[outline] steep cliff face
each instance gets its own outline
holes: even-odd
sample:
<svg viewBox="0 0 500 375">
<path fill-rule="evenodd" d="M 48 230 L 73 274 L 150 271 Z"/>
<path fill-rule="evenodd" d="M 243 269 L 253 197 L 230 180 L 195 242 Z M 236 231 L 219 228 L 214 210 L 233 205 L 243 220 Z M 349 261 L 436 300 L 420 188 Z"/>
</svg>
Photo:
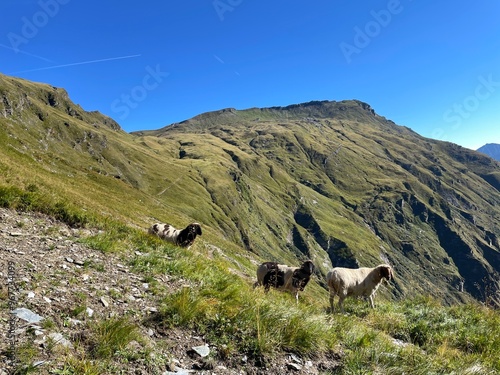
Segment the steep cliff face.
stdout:
<svg viewBox="0 0 500 375">
<path fill-rule="evenodd" d="M 68 122 L 63 121 L 62 116 L 66 115 L 97 127 L 102 126 L 118 131 L 122 128 L 112 119 L 103 115 L 96 111 L 90 112 L 85 111 L 78 105 L 73 103 L 70 99 L 66 90 L 48 85 L 44 84 L 37 84 L 27 81 L 13 78 L 0 74 L 0 118 L 4 118 L 16 121 L 25 122 L 31 122 L 29 117 L 36 115 L 37 119 L 41 121 L 60 121 L 68 127 Z"/>
</svg>

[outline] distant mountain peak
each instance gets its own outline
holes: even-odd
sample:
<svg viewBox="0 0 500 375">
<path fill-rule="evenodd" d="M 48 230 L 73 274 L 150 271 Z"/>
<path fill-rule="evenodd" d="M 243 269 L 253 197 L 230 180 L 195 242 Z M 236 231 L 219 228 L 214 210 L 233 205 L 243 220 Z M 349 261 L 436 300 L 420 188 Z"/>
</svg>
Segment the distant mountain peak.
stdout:
<svg viewBox="0 0 500 375">
<path fill-rule="evenodd" d="M 496 160 L 500 161 L 500 144 L 492 143 L 488 143 L 478 149 L 476 150 L 491 157 Z"/>
</svg>

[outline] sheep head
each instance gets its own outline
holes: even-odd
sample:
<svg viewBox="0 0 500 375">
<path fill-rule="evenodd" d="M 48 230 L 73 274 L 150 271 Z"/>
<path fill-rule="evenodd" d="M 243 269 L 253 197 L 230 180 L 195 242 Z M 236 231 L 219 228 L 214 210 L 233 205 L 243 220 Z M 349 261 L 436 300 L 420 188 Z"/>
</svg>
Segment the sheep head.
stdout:
<svg viewBox="0 0 500 375">
<path fill-rule="evenodd" d="M 393 274 L 393 271 L 390 265 L 381 265 L 379 266 L 378 267 L 379 271 L 380 279 L 384 278 L 388 281 L 389 281 L 394 278 Z"/>
<path fill-rule="evenodd" d="M 300 270 L 301 270 L 306 273 L 310 275 L 314 272 L 315 268 L 314 264 L 309 260 L 307 260 L 301 265 Z"/>
<path fill-rule="evenodd" d="M 193 223 L 188 225 L 188 229 L 193 238 L 197 236 L 195 235 L 202 235 L 201 225 L 198 223 Z"/>
<path fill-rule="evenodd" d="M 193 223 L 188 225 L 185 229 L 181 231 L 177 240 L 177 243 L 179 246 L 188 247 L 192 245 L 197 235 L 201 235 L 202 233 L 201 226 L 197 223 Z"/>
<path fill-rule="evenodd" d="M 300 268 L 296 269 L 292 277 L 292 285 L 297 288 L 301 291 L 303 291 L 305 287 L 308 283 L 310 279 L 310 277 L 314 271 L 315 268 L 313 262 L 309 260 L 303 263 Z"/>
</svg>

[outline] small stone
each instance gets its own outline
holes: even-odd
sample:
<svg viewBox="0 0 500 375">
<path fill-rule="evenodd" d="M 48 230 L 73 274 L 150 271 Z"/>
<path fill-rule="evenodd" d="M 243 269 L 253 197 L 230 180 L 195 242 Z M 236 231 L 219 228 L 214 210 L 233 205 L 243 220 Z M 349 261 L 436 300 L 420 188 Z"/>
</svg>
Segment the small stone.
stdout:
<svg viewBox="0 0 500 375">
<path fill-rule="evenodd" d="M 9 235 L 13 237 L 19 237 L 23 235 L 21 232 L 10 232 Z"/>
<path fill-rule="evenodd" d="M 102 298 L 101 296 L 100 301 L 106 309 L 109 305 L 109 304 L 105 298 L 103 296 Z"/>
<path fill-rule="evenodd" d="M 204 345 L 192 347 L 192 350 L 196 352 L 199 356 L 203 358 L 209 355 L 210 354 L 210 350 L 208 344 L 206 344 Z"/>
<path fill-rule="evenodd" d="M 77 319 L 69 318 L 68 321 L 69 324 L 71 324 L 71 326 L 76 326 L 82 324 L 82 321 Z"/>
<path fill-rule="evenodd" d="M 300 371 L 302 370 L 302 366 L 298 364 L 294 363 L 289 363 L 288 362 L 287 367 L 289 370 Z"/>
<path fill-rule="evenodd" d="M 68 257 L 66 257 L 65 260 L 69 263 L 74 263 L 74 260 L 72 258 Z"/>
<path fill-rule="evenodd" d="M 33 362 L 32 367 L 34 367 L 35 368 L 40 366 L 46 363 L 48 361 L 41 360 Z"/>
<path fill-rule="evenodd" d="M 50 303 L 52 302 L 50 298 L 49 300 L 49 298 L 44 296 L 43 298 L 45 302 Z"/>
<path fill-rule="evenodd" d="M 94 310 L 89 307 L 87 307 L 86 310 L 87 315 L 90 317 L 92 317 L 94 312 Z"/>
<path fill-rule="evenodd" d="M 82 276 L 82 280 L 85 281 L 86 281 L 91 277 L 87 274 L 83 274 Z"/>
<path fill-rule="evenodd" d="M 29 293 L 28 291 L 27 298 L 30 299 L 31 299 L 35 297 L 35 293 L 31 291 Z"/>
<path fill-rule="evenodd" d="M 50 335 L 49 333 L 49 338 L 53 340 L 56 345 L 60 345 L 66 348 L 73 348 L 73 346 L 70 341 L 64 338 L 62 334 L 58 333 L 51 333 Z"/>
<path fill-rule="evenodd" d="M 84 266 L 85 264 L 85 262 L 81 260 L 77 259 L 79 260 L 74 260 L 74 264 L 78 265 L 79 266 Z"/>
</svg>

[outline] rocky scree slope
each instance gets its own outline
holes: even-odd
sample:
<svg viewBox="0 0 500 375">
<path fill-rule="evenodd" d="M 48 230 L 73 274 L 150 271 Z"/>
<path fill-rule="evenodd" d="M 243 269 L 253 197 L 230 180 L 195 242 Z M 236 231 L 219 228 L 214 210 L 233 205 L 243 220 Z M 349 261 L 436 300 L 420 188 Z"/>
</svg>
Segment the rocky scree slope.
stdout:
<svg viewBox="0 0 500 375">
<path fill-rule="evenodd" d="M 69 362 L 68 357 L 80 358 L 83 350 L 89 358 L 96 343 L 95 328 L 104 321 L 115 319 L 125 319 L 136 328 L 136 333 L 112 360 L 108 367 L 125 374 L 182 373 L 187 371 L 203 373 L 232 374 L 238 373 L 255 374 L 284 374 L 292 372 L 299 374 L 317 374 L 321 371 L 332 370 L 342 364 L 339 353 L 330 358 L 303 359 L 296 355 L 284 354 L 258 362 L 251 360 L 244 354 L 224 360 L 218 359 L 218 348 L 193 331 L 185 329 L 166 329 L 154 324 L 161 294 L 152 292 L 150 284 L 128 266 L 132 258 L 148 255 L 140 252 L 119 255 L 102 253 L 83 244 L 82 239 L 97 234 L 97 230 L 72 228 L 45 215 L 33 213 L 20 213 L 0 208 L 0 374 L 4 375 L 13 364 L 8 353 L 10 347 L 9 326 L 10 317 L 8 305 L 10 277 L 14 275 L 13 281 L 17 289 L 14 293 L 16 308 L 28 309 L 42 318 L 41 322 L 29 323 L 22 319 L 16 319 L 16 361 L 34 365 L 38 374 L 52 374 L 57 370 L 61 371 Z M 178 278 L 172 278 L 166 274 L 157 276 L 157 282 L 170 293 L 180 289 L 191 287 L 189 281 Z M 205 357 L 202 351 L 207 345 L 211 357 Z M 9 264 L 13 273 L 9 274 Z"/>
</svg>

